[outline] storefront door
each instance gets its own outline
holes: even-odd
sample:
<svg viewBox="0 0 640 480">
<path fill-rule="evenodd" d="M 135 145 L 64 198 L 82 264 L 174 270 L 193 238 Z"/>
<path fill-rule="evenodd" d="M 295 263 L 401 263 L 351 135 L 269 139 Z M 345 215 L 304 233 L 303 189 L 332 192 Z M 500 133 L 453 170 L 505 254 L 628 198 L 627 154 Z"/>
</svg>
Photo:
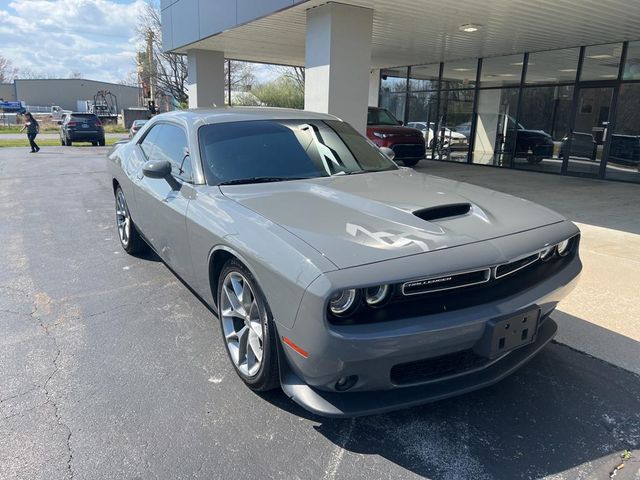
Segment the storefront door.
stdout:
<svg viewBox="0 0 640 480">
<path fill-rule="evenodd" d="M 582 87 L 578 90 L 575 123 L 570 143 L 568 137 L 564 138 L 560 148 L 560 153 L 563 158 L 568 150 L 568 157 L 566 165 L 566 172 L 573 174 L 598 177 L 600 171 L 606 144 L 609 140 L 610 135 L 609 128 L 610 114 L 614 88 L 607 86 L 602 87 Z"/>
</svg>

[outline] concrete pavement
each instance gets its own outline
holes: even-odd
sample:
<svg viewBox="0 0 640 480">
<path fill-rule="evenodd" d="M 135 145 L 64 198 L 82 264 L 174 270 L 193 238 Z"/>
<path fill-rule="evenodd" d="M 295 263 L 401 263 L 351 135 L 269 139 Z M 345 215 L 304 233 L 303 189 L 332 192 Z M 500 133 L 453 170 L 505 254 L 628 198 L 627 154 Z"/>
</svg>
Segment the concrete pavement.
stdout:
<svg viewBox="0 0 640 480">
<path fill-rule="evenodd" d="M 493 387 L 439 403 L 385 415 L 349 420 L 329 420 L 307 414 L 277 390 L 260 396 L 252 393 L 238 380 L 227 359 L 216 319 L 155 256 L 130 257 L 121 250 L 114 225 L 113 196 L 105 168 L 105 148 L 79 149 L 48 147 L 35 156 L 14 148 L 0 149 L 0 452 L 0 479 L 145 479 L 149 478 L 254 479 L 492 479 L 607 479 L 626 448 L 634 455 L 615 480 L 629 480 L 640 476 L 640 377 L 562 345 L 552 344 L 524 368 Z M 438 168 L 427 163 L 426 170 Z"/>
</svg>

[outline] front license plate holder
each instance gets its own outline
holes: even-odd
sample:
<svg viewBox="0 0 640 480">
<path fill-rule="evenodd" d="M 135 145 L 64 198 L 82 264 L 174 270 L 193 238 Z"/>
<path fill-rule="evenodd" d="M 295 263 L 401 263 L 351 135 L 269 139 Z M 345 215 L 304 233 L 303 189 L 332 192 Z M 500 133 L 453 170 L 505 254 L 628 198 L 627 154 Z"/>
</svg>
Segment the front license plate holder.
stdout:
<svg viewBox="0 0 640 480">
<path fill-rule="evenodd" d="M 516 348 L 532 343 L 535 339 L 539 323 L 540 313 L 540 308 L 536 306 L 517 313 L 506 316 L 493 319 L 487 322 L 483 336 L 474 347 L 474 351 L 479 355 L 492 359 L 500 356 Z"/>
</svg>

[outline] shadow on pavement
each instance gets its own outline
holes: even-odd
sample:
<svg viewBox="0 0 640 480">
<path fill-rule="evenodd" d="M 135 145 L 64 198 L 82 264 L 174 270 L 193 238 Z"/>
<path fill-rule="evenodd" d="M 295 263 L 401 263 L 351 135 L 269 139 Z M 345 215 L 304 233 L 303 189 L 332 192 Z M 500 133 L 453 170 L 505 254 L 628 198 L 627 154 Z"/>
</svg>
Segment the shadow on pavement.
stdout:
<svg viewBox="0 0 640 480">
<path fill-rule="evenodd" d="M 554 342 L 515 375 L 487 389 L 437 403 L 384 415 L 351 419 L 326 419 L 309 414 L 289 400 L 280 392 L 264 394 L 263 398 L 293 413 L 319 422 L 316 430 L 337 445 L 355 453 L 381 456 L 416 474 L 432 478 L 505 478 L 538 478 L 559 473 L 590 463 L 583 468 L 591 474 L 587 478 L 608 478 L 609 472 L 619 464 L 619 455 L 624 449 L 633 450 L 640 448 L 640 377 Z M 574 472 L 565 478 L 576 478 Z"/>
</svg>

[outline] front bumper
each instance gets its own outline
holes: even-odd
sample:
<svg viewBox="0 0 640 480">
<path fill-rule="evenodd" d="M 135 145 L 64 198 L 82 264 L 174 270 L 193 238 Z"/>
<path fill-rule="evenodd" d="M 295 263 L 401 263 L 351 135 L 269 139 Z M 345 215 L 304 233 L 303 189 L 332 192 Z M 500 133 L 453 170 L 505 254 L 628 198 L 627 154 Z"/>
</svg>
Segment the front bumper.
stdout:
<svg viewBox="0 0 640 480">
<path fill-rule="evenodd" d="M 379 414 L 403 408 L 407 408 L 448 398 L 483 388 L 496 383 L 515 371 L 533 357 L 553 339 L 557 331 L 557 325 L 551 318 L 547 318 L 539 327 L 536 342 L 514 350 L 501 359 L 484 368 L 465 375 L 456 376 L 437 382 L 383 391 L 343 393 L 323 391 L 308 386 L 285 364 L 281 371 L 281 386 L 286 395 L 306 409 L 318 415 L 329 417 L 349 417 Z"/>
<path fill-rule="evenodd" d="M 318 318 L 317 313 L 327 307 L 322 301 L 334 289 L 358 286 L 362 278 L 396 281 L 403 278 L 419 278 L 422 272 L 440 263 L 457 271 L 478 266 L 487 261 L 491 252 L 515 259 L 515 249 L 532 250 L 545 239 L 554 243 L 575 234 L 577 230 L 569 221 L 532 231 L 492 240 L 493 248 L 488 248 L 488 243 L 467 245 L 420 256 L 414 256 L 325 274 L 309 287 L 299 307 L 296 321 L 291 329 L 277 324 L 279 337 L 285 336 L 309 354 L 305 359 L 285 345 L 281 346 L 282 388 L 292 399 L 311 411 L 329 416 L 371 414 L 444 398 L 476 389 L 497 381 L 513 371 L 543 347 L 555 334 L 556 326 L 549 316 L 558 304 L 576 285 L 582 267 L 578 254 L 550 277 L 507 296 L 498 295 L 483 297 L 479 303 L 459 309 L 427 314 L 417 314 L 392 320 L 351 325 L 336 325 Z M 486 363 L 477 368 L 462 368 L 454 373 L 401 382 L 395 380 L 392 373 L 396 367 L 473 350 L 482 339 L 488 322 L 533 307 L 539 307 L 541 321 L 534 343 L 517 348 L 498 360 Z M 357 376 L 358 380 L 347 392 L 336 392 L 336 382 L 339 377 Z M 470 265 L 470 261 L 477 261 L 479 265 Z"/>
</svg>

